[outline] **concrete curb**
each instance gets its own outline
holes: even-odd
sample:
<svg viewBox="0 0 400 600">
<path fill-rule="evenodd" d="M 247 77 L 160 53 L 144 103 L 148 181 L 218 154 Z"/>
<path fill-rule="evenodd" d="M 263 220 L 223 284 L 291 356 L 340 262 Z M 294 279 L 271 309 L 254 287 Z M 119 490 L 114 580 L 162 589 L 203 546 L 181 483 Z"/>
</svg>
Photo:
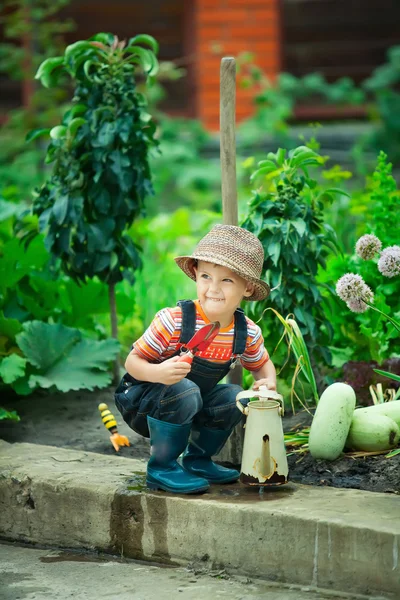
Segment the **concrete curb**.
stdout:
<svg viewBox="0 0 400 600">
<path fill-rule="evenodd" d="M 372 595 L 393 594 L 396 599 L 400 593 L 400 496 L 332 488 L 317 488 L 293 484 L 260 495 L 257 490 L 245 488 L 238 484 L 212 487 L 211 491 L 201 496 L 181 496 L 149 492 L 143 488 L 146 462 L 142 461 L 30 444 L 10 444 L 0 441 L 0 535 L 5 539 L 69 548 L 84 548 L 124 555 L 131 558 L 180 563 L 202 560 L 235 572 L 277 581 Z"/>
</svg>

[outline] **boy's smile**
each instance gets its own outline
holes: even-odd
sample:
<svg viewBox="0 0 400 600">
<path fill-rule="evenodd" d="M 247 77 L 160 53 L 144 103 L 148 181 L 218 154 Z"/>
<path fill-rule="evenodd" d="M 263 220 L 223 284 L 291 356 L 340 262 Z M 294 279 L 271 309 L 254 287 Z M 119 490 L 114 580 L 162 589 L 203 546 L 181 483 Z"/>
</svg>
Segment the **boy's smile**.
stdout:
<svg viewBox="0 0 400 600">
<path fill-rule="evenodd" d="M 210 321 L 218 320 L 221 324 L 222 328 L 229 326 L 232 321 L 235 310 L 239 307 L 242 299 L 246 296 L 251 296 L 254 290 L 254 286 L 238 275 L 232 272 L 229 268 L 203 261 L 198 261 L 198 265 L 194 269 L 196 276 L 197 293 L 201 305 L 206 315 Z"/>
</svg>

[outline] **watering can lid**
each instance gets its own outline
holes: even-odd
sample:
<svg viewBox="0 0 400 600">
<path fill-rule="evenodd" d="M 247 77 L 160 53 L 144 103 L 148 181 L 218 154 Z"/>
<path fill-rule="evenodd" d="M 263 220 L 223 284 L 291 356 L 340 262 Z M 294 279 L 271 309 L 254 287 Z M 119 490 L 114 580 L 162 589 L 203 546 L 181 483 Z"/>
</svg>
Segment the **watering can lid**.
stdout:
<svg viewBox="0 0 400 600">
<path fill-rule="evenodd" d="M 240 400 L 242 398 L 248 398 L 257 397 L 261 399 L 267 399 L 276 400 L 282 403 L 283 399 L 283 396 L 274 390 L 269 390 L 266 386 L 262 386 L 257 390 L 253 390 L 251 389 L 241 392 L 237 395 L 236 400 Z"/>
</svg>

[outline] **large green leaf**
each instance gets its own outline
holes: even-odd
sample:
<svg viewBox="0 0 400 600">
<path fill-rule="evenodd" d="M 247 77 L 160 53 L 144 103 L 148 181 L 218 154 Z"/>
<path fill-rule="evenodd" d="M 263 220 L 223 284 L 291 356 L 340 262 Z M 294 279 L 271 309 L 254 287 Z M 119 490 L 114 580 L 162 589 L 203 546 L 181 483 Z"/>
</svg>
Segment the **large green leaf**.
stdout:
<svg viewBox="0 0 400 600">
<path fill-rule="evenodd" d="M 72 347 L 70 352 L 48 368 L 43 375 L 31 375 L 29 383 L 32 388 L 39 386 L 43 388 L 49 388 L 53 386 L 63 392 L 71 390 L 87 389 L 92 390 L 96 387 L 106 387 L 111 381 L 112 377 L 110 372 L 106 372 L 108 365 L 116 356 L 119 350 L 119 344 L 117 340 L 111 339 L 100 341 L 95 341 L 84 339 Z"/>
<path fill-rule="evenodd" d="M 25 372 L 26 363 L 26 359 L 16 354 L 12 354 L 8 356 L 1 360 L 0 365 L 0 377 L 5 384 L 11 384 L 19 378 L 23 376 Z"/>
<path fill-rule="evenodd" d="M 67 355 L 73 346 L 81 340 L 81 334 L 78 330 L 66 327 L 60 324 L 49 324 L 38 321 L 31 321 L 23 324 L 23 331 L 16 336 L 17 342 L 20 348 L 30 363 L 41 370 L 47 370 L 63 356 Z"/>
<path fill-rule="evenodd" d="M 87 389 L 91 390 L 95 387 L 104 387 L 111 382 L 111 375 L 107 370 L 109 365 L 117 356 L 119 349 L 119 341 L 112 339 L 98 341 L 83 339 L 79 330 L 73 329 L 60 324 L 47 324 L 36 320 L 23 324 L 24 331 L 17 336 L 17 341 L 28 361 L 38 370 L 29 377 L 29 385 L 31 389 L 39 386 L 46 389 L 54 386 L 61 391 L 65 392 L 70 390 Z"/>
</svg>

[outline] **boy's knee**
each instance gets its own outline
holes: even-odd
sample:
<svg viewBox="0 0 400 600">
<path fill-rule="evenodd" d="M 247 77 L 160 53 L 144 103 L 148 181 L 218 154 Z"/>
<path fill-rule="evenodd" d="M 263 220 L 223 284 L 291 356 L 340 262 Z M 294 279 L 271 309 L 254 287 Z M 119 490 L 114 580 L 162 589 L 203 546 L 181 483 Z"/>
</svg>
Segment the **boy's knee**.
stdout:
<svg viewBox="0 0 400 600">
<path fill-rule="evenodd" d="M 190 380 L 185 378 L 173 386 L 170 386 L 169 392 L 163 398 L 160 403 L 160 408 L 163 415 L 167 415 L 167 413 L 174 417 L 174 421 L 184 424 L 192 421 L 194 417 L 202 408 L 203 402 L 199 386 Z"/>
</svg>

